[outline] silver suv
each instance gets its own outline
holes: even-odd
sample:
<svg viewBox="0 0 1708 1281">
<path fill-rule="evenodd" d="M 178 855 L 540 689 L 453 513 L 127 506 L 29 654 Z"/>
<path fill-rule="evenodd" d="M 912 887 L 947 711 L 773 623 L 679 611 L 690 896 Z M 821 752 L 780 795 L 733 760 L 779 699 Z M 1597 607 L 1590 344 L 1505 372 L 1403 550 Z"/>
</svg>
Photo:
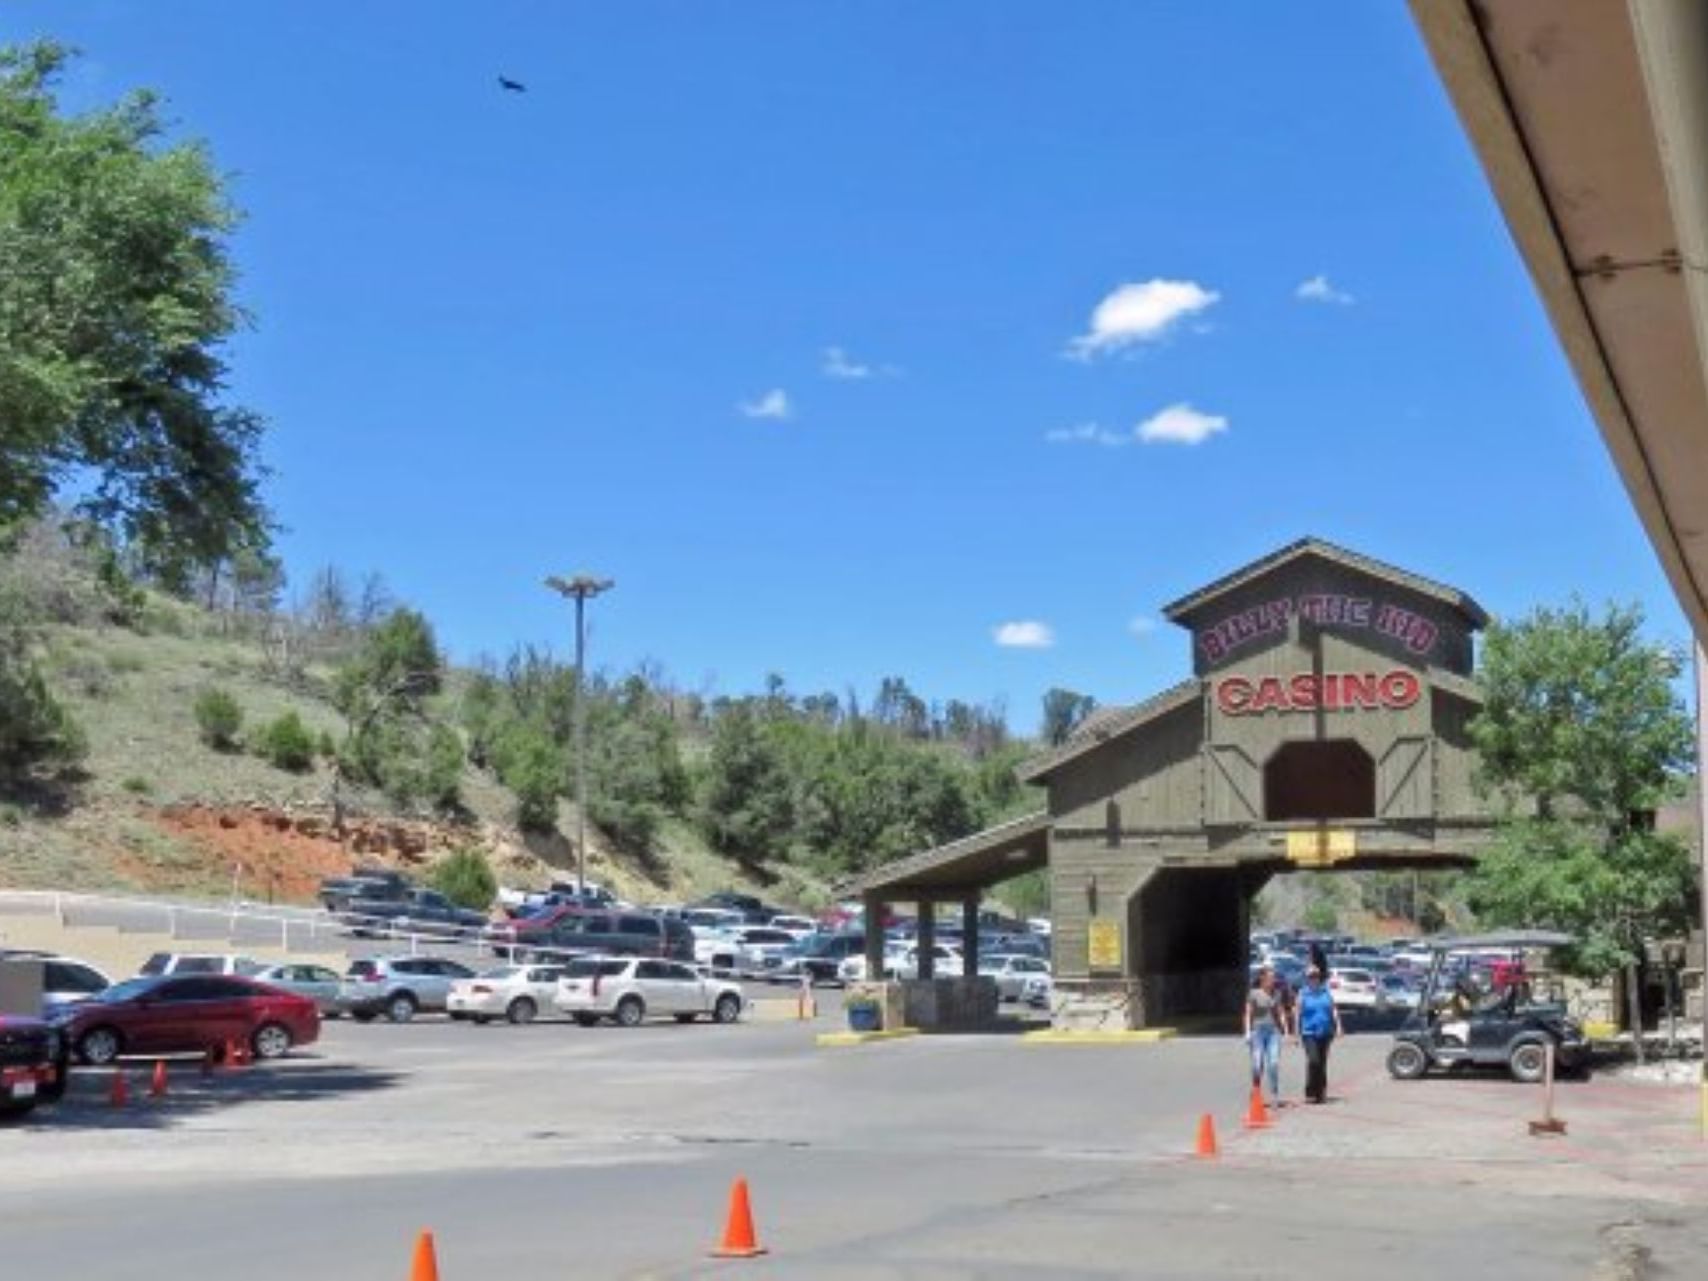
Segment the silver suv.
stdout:
<svg viewBox="0 0 1708 1281">
<path fill-rule="evenodd" d="M 474 971 L 455 960 L 425 956 L 404 956 L 352 960 L 338 991 L 338 1008 L 364 1023 L 382 1014 L 393 1023 L 407 1023 L 419 1012 L 445 1012 L 451 986 L 456 980 L 474 977 Z"/>
</svg>

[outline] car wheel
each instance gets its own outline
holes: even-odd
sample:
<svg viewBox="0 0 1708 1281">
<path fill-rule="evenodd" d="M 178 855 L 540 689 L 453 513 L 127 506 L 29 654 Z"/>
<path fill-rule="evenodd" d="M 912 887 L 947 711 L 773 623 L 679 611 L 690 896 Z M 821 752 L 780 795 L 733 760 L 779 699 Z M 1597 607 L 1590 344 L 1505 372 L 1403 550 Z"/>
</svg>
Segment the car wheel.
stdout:
<svg viewBox="0 0 1708 1281">
<path fill-rule="evenodd" d="M 260 1060 L 270 1060 L 282 1057 L 289 1051 L 293 1043 L 291 1035 L 287 1029 L 278 1023 L 266 1023 L 256 1030 L 251 1039 L 252 1047 L 256 1058 Z"/>
<path fill-rule="evenodd" d="M 576 1012 L 573 1017 L 576 1024 L 582 1027 L 593 1027 L 597 1025 L 599 1021 L 599 1017 L 595 1014 L 586 1012 Z"/>
<path fill-rule="evenodd" d="M 506 1016 L 509 1022 L 516 1025 L 531 1023 L 537 1015 L 537 1006 L 531 998 L 525 997 L 519 997 L 511 1002 L 506 1012 Z"/>
<path fill-rule="evenodd" d="M 1509 1072 L 1515 1081 L 1530 1084 L 1539 1083 L 1545 1074 L 1546 1052 L 1544 1045 L 1537 1042 L 1525 1042 L 1511 1049 L 1508 1060 Z"/>
<path fill-rule="evenodd" d="M 407 993 L 399 993 L 389 999 L 386 1008 L 386 1016 L 391 1023 L 400 1024 L 411 1022 L 417 1011 L 418 1005 L 414 997 Z"/>
<path fill-rule="evenodd" d="M 1417 1080 L 1426 1075 L 1429 1066 L 1428 1057 L 1421 1047 L 1411 1042 L 1403 1041 L 1397 1043 L 1388 1054 L 1387 1067 L 1392 1077 L 1397 1080 Z"/>
<path fill-rule="evenodd" d="M 642 1000 L 635 996 L 626 996 L 618 1004 L 615 1011 L 615 1019 L 620 1026 L 632 1028 L 638 1026 L 644 1018 L 645 1008 Z"/>
<path fill-rule="evenodd" d="M 715 1004 L 713 1016 L 715 1022 L 722 1024 L 729 1024 L 737 1021 L 741 1011 L 741 999 L 732 993 L 726 993 L 718 998 Z"/>
<path fill-rule="evenodd" d="M 114 1062 L 122 1051 L 123 1042 L 119 1031 L 110 1027 L 100 1026 L 85 1033 L 78 1043 L 77 1052 L 83 1062 L 92 1066 L 106 1066 Z"/>
</svg>

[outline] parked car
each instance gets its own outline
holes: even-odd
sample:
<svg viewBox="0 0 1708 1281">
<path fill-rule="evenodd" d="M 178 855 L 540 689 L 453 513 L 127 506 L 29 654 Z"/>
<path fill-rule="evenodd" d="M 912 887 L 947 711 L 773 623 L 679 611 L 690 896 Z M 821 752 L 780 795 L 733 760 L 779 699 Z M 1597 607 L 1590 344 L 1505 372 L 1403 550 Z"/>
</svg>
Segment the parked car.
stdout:
<svg viewBox="0 0 1708 1281">
<path fill-rule="evenodd" d="M 792 935 L 797 941 L 814 933 L 818 928 L 816 922 L 806 916 L 779 914 L 768 923 L 771 928 L 783 930 Z"/>
<path fill-rule="evenodd" d="M 837 968 L 837 979 L 844 984 L 863 982 L 868 978 L 867 961 L 863 951 L 844 958 Z M 884 951 L 883 979 L 892 979 L 912 945 L 908 940 L 886 940 Z"/>
<path fill-rule="evenodd" d="M 166 977 L 140 977 L 122 982 L 61 1014 L 57 1023 L 80 1060 L 95 1066 L 110 1064 L 120 1056 L 177 1053 L 217 1053 L 234 1044 L 247 1043 L 257 1058 L 272 1059 L 319 1038 L 320 1019 L 313 1000 L 234 975 L 195 974 Z"/>
<path fill-rule="evenodd" d="M 585 957 L 568 962 L 557 985 L 556 1008 L 587 1027 L 606 1017 L 623 1026 L 633 1027 L 650 1017 L 672 1017 L 682 1023 L 705 1017 L 719 1023 L 733 1023 L 740 1017 L 744 1001 L 739 985 L 703 975 L 692 966 L 675 961 L 626 957 Z"/>
<path fill-rule="evenodd" d="M 453 1020 L 467 1020 L 483 1025 L 497 1018 L 503 1018 L 513 1024 L 531 1023 L 543 1008 L 549 1011 L 555 998 L 557 981 L 563 974 L 563 965 L 503 965 L 452 983 L 447 999 L 447 1012 Z"/>
<path fill-rule="evenodd" d="M 963 953 L 956 946 L 946 943 L 934 943 L 932 947 L 933 970 L 936 975 L 947 977 L 960 976 L 964 965 Z M 909 980 L 919 978 L 919 961 L 921 949 L 914 945 L 904 951 L 885 977 L 894 979 Z"/>
<path fill-rule="evenodd" d="M 769 957 L 779 956 L 797 942 L 796 936 L 789 931 L 770 925 L 746 927 L 734 932 L 732 939 L 737 948 L 735 969 L 742 973 L 755 974 L 763 972 Z"/>
<path fill-rule="evenodd" d="M 484 913 L 460 907 L 440 892 L 430 889 L 410 888 L 401 899 L 354 899 L 344 913 L 353 934 L 359 937 L 400 932 L 455 937 L 472 936 L 480 933 L 487 927 L 488 919 Z"/>
<path fill-rule="evenodd" d="M 489 926 L 485 934 L 501 954 L 520 961 L 529 955 L 529 950 L 552 947 L 563 923 L 579 915 L 582 909 L 576 905 L 553 901 L 528 908 L 507 921 Z"/>
<path fill-rule="evenodd" d="M 243 955 L 216 953 L 155 953 L 149 956 L 139 971 L 139 976 L 156 977 L 172 977 L 190 975 L 215 975 L 252 977 L 263 968 L 260 962 Z"/>
<path fill-rule="evenodd" d="M 798 982 L 804 979 L 811 983 L 834 983 L 840 981 L 839 970 L 842 962 L 850 957 L 864 955 L 864 934 L 858 932 L 817 933 L 779 954 L 776 965 L 766 969 L 766 977 L 786 981 Z"/>
<path fill-rule="evenodd" d="M 1048 974 L 1028 976 L 1024 983 L 1021 1000 L 1029 1008 L 1045 1010 L 1050 1009 L 1053 1002 L 1053 978 Z"/>
<path fill-rule="evenodd" d="M 1365 969 L 1337 967 L 1330 972 L 1327 984 L 1336 1004 L 1345 1010 L 1374 1010 L 1381 1002 L 1381 988 L 1374 974 Z"/>
<path fill-rule="evenodd" d="M 1416 1010 L 1419 1002 L 1419 989 L 1400 975 L 1391 973 L 1379 977 L 1381 991 L 1378 1005 L 1391 1010 Z"/>
<path fill-rule="evenodd" d="M 339 1007 L 360 1022 L 368 1022 L 382 1014 L 393 1023 L 407 1023 L 421 1012 L 445 1012 L 451 987 L 456 980 L 474 977 L 474 971 L 459 962 L 445 958 L 418 956 L 358 959 L 350 963 L 339 990 Z"/>
<path fill-rule="evenodd" d="M 337 914 L 348 912 L 353 901 L 402 900 L 412 886 L 407 877 L 393 869 L 377 868 L 358 868 L 351 876 L 323 878 L 318 888 L 317 897 L 327 911 Z"/>
<path fill-rule="evenodd" d="M 647 956 L 689 963 L 695 961 L 694 932 L 686 923 L 637 911 L 627 912 L 582 912 L 566 921 L 567 930 L 561 934 L 558 946 L 579 954 Z"/>
<path fill-rule="evenodd" d="M 981 957 L 979 963 L 979 975 L 995 979 L 999 1001 L 1017 1001 L 1022 998 L 1028 977 L 1049 974 L 1049 965 L 1044 961 L 1034 956 L 1013 954 L 999 954 Z"/>
<path fill-rule="evenodd" d="M 78 959 L 43 950 L 29 949 L 0 949 L 0 961 L 19 960 L 40 964 L 42 972 L 42 1009 L 43 1015 L 86 999 L 111 985 L 112 980 L 97 968 Z"/>
<path fill-rule="evenodd" d="M 682 908 L 677 918 L 684 922 L 697 934 L 704 932 L 724 932 L 743 927 L 746 923 L 745 914 L 736 910 L 718 907 L 691 906 Z"/>
<path fill-rule="evenodd" d="M 66 1087 L 68 1059 L 68 1040 L 59 1028 L 43 1020 L 0 1014 L 0 1117 L 16 1117 L 28 1113 L 39 1104 L 58 1101 Z"/>
<path fill-rule="evenodd" d="M 337 972 L 324 966 L 311 964 L 289 963 L 265 967 L 253 976 L 256 980 L 314 1001 L 317 1009 L 323 1018 L 336 1017 L 341 1013 L 339 998 L 342 979 Z"/>
</svg>

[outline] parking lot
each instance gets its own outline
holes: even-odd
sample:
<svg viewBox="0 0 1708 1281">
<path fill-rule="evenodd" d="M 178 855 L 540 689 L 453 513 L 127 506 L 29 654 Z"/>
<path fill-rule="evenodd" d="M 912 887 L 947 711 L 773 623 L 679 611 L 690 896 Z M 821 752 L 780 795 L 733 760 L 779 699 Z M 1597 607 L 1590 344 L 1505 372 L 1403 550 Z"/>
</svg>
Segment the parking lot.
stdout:
<svg viewBox="0 0 1708 1281">
<path fill-rule="evenodd" d="M 319 1044 L 278 1064 L 202 1077 L 191 1063 L 175 1068 L 165 1100 L 144 1099 L 149 1064 L 132 1065 L 133 1102 L 112 1108 L 107 1073 L 79 1072 L 68 1102 L 0 1135 L 0 1233 L 9 1275 L 61 1277 L 112 1281 L 233 1272 L 255 1280 L 402 1277 L 416 1232 L 433 1228 L 446 1281 L 481 1275 L 678 1276 L 748 1267 L 788 1276 L 1424 1276 L 1642 1276 L 1605 1270 L 1640 1249 L 1675 1264 L 1707 1248 L 1708 1163 L 1694 1129 L 1694 1093 L 1599 1082 L 1561 1089 L 1573 1136 L 1550 1148 L 1523 1133 L 1538 1093 L 1495 1078 L 1399 1085 L 1380 1069 L 1386 1037 L 1351 1036 L 1336 1050 L 1334 1104 L 1288 1108 L 1268 1132 L 1242 1131 L 1244 1047 L 1216 1036 L 1113 1049 L 1028 1045 L 1011 1036 L 943 1036 L 829 1051 L 814 1044 L 815 1024 L 475 1027 L 433 1018 L 402 1026 L 329 1022 Z M 734 1176 L 749 1178 L 765 1259 L 749 1265 L 710 1262 Z M 1212 1162 L 1189 1156 L 1199 1113 L 1215 1112 L 1223 1154 Z"/>
</svg>

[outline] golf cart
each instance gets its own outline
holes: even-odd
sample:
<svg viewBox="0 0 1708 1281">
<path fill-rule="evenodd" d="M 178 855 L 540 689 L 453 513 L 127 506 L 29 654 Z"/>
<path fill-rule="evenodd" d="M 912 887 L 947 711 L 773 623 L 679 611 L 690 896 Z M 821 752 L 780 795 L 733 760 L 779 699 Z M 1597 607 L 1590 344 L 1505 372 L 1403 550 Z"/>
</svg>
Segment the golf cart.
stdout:
<svg viewBox="0 0 1708 1281">
<path fill-rule="evenodd" d="M 1553 1044 L 1558 1071 L 1579 1071 L 1587 1062 L 1589 1045 L 1579 1024 L 1568 1016 L 1563 1004 L 1535 1002 L 1521 966 L 1511 963 L 1512 954 L 1571 945 L 1571 936 L 1544 931 L 1516 930 L 1428 941 L 1433 958 L 1417 1006 L 1398 1030 L 1386 1063 L 1392 1076 L 1400 1080 L 1419 1080 L 1433 1069 L 1448 1070 L 1465 1066 L 1505 1067 L 1516 1081 L 1535 1084 L 1543 1079 L 1547 1044 Z M 1482 988 L 1459 963 L 1459 959 L 1492 954 L 1504 954 L 1509 960 L 1490 966 L 1494 981 Z"/>
</svg>

